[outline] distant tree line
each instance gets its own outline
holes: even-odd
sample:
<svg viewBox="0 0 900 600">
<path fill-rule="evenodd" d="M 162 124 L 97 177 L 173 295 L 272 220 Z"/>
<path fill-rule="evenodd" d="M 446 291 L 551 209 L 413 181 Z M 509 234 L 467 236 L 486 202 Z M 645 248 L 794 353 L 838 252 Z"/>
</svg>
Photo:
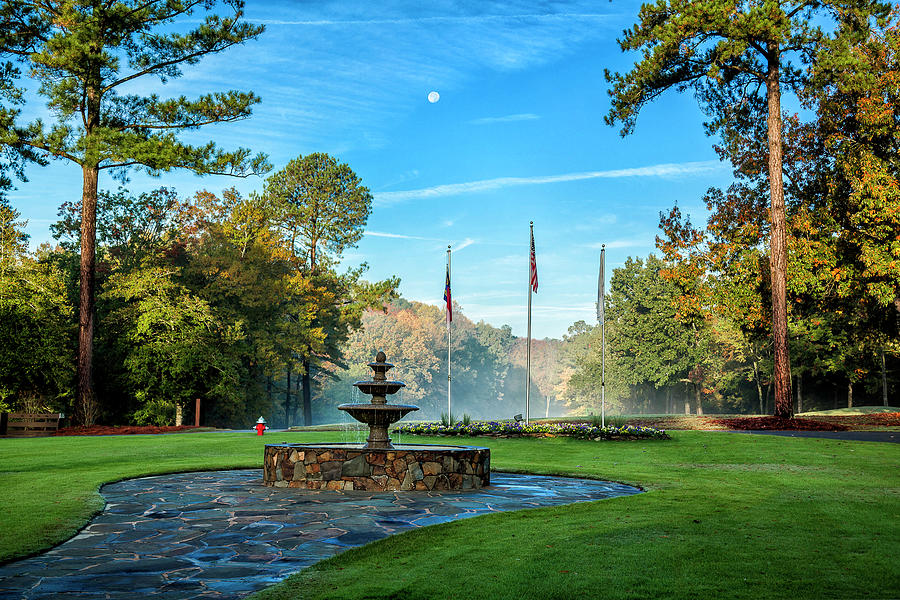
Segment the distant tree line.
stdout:
<svg viewBox="0 0 900 600">
<path fill-rule="evenodd" d="M 347 402 L 368 402 L 370 397 L 357 395 L 351 383 L 371 379 L 372 372 L 366 365 L 373 360 L 377 350 L 384 350 L 389 360 L 397 366 L 389 372 L 390 378 L 402 380 L 407 386 L 389 401 L 418 405 L 421 409 L 406 418 L 437 420 L 448 413 L 448 363 L 445 312 L 441 308 L 400 298 L 391 303 L 385 311 L 367 310 L 362 317 L 362 327 L 351 333 L 344 348 L 346 368 L 330 370 L 319 375 L 328 383 L 321 386 L 319 422 L 340 422 L 343 414 L 336 410 L 336 405 Z M 452 324 L 451 381 L 450 411 L 455 420 L 467 415 L 483 419 L 509 418 L 525 412 L 525 339 L 514 336 L 508 324 L 498 328 L 481 321 L 474 323 L 463 314 L 461 307 L 455 305 Z M 549 400 L 552 413 L 557 416 L 564 410 L 559 402 L 556 389 L 562 376 L 557 369 L 560 340 L 532 341 L 532 379 L 531 418 L 546 415 Z"/>
</svg>

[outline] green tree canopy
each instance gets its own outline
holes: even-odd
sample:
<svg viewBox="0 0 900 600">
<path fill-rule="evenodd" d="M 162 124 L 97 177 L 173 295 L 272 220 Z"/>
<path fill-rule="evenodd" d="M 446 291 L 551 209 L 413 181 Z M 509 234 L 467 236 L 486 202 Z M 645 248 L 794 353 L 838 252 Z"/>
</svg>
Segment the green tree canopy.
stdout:
<svg viewBox="0 0 900 600">
<path fill-rule="evenodd" d="M 319 331 L 318 339 L 310 338 L 311 343 L 300 351 L 302 359 L 302 401 L 304 420 L 307 425 L 312 423 L 312 368 L 317 362 L 340 360 L 340 345 L 346 340 L 351 328 L 359 326 L 361 310 L 359 303 L 341 304 L 353 295 L 354 283 L 365 269 L 339 277 L 335 269 L 345 249 L 353 246 L 360 240 L 371 209 L 372 195 L 348 165 L 327 154 L 314 153 L 293 160 L 267 179 L 262 197 L 279 212 L 278 221 L 291 254 L 297 261 L 309 288 L 307 297 L 319 307 L 311 314 L 311 325 Z M 391 297 L 399 279 L 382 287 L 387 296 L 378 300 L 382 305 Z"/>
<path fill-rule="evenodd" d="M 5 0 L 0 7 L 0 14 L 6 18 L 0 51 L 18 61 L 39 84 L 38 92 L 45 97 L 54 123 L 47 125 L 40 119 L 26 125 L 15 123 L 18 110 L 7 110 L 1 117 L 3 147 L 35 153 L 39 158 L 68 160 L 82 168 L 80 295 L 79 299 L 78 418 L 89 425 L 98 413 L 92 387 L 97 193 L 100 173 L 107 170 L 123 178 L 127 169 L 143 169 L 154 176 L 174 168 L 186 168 L 200 174 L 216 173 L 243 176 L 268 168 L 264 155 L 253 157 L 248 149 L 225 152 L 211 143 L 196 146 L 180 141 L 176 133 L 210 124 L 245 119 L 258 99 L 254 94 L 236 91 L 218 92 L 191 99 L 183 96 L 164 100 L 156 94 L 142 95 L 119 92 L 127 84 L 150 77 L 163 83 L 182 74 L 182 67 L 195 64 L 205 55 L 218 53 L 258 36 L 264 28 L 243 22 L 243 0 L 223 0 L 229 16 L 208 15 L 187 33 L 172 32 L 171 25 L 221 4 L 213 0 L 118 0 L 104 3 L 68 0 L 40 3 Z"/>
<path fill-rule="evenodd" d="M 348 165 L 327 154 L 314 153 L 291 160 L 285 167 L 267 179 L 263 194 L 266 199 L 281 209 L 281 225 L 285 231 L 293 253 L 302 258 L 304 266 L 309 272 L 334 266 L 346 248 L 354 246 L 362 237 L 364 227 L 371 211 L 372 195 Z"/>
<path fill-rule="evenodd" d="M 27 253 L 27 236 L 23 230 L 26 222 L 18 220 L 19 214 L 4 198 L 0 198 L 0 338 L 3 342 L 0 346 L 0 410 L 25 409 L 25 402 L 33 405 L 28 407 L 37 410 L 46 407 L 58 410 L 63 409 L 69 396 L 73 371 L 69 355 L 74 332 L 71 323 L 71 309 L 68 302 L 65 274 L 46 257 L 36 260 Z"/>
</svg>

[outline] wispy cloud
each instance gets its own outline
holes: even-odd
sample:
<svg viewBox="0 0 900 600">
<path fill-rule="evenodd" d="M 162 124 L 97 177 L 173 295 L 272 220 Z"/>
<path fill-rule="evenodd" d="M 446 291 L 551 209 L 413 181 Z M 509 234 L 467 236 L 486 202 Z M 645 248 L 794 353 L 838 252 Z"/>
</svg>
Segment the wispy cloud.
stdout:
<svg viewBox="0 0 900 600">
<path fill-rule="evenodd" d="M 583 13 L 550 13 L 543 14 L 475 15 L 468 16 L 460 15 L 446 15 L 404 18 L 340 19 L 287 20 L 283 19 L 254 19 L 257 23 L 274 26 L 300 26 L 323 27 L 396 25 L 447 24 L 466 24 L 466 25 L 515 21 L 554 21 L 577 20 L 605 20 L 610 18 L 609 14 Z"/>
<path fill-rule="evenodd" d="M 453 250 L 456 252 L 458 252 L 477 242 L 471 238 L 466 238 L 465 240 L 456 246 Z"/>
<path fill-rule="evenodd" d="M 618 217 L 614 214 L 607 214 L 602 216 L 585 220 L 575 224 L 572 228 L 578 231 L 594 231 L 605 228 L 610 225 L 616 224 Z"/>
<path fill-rule="evenodd" d="M 487 117 L 475 119 L 468 122 L 469 124 L 478 125 L 482 125 L 498 123 L 516 122 L 521 121 L 538 120 L 541 116 L 531 113 L 519 113 L 521 114 L 516 114 L 494 117 Z"/>
<path fill-rule="evenodd" d="M 260 91 L 265 102 L 256 108 L 254 117 L 241 131 L 248 137 L 283 131 L 286 123 L 291 123 L 291 143 L 276 139 L 267 150 L 278 165 L 301 152 L 326 150 L 334 153 L 334 147 L 378 149 L 388 143 L 389 133 L 397 120 L 425 102 L 425 92 L 438 86 L 449 93 L 461 89 L 486 72 L 511 72 L 540 66 L 576 52 L 585 43 L 616 36 L 622 16 L 585 0 L 578 0 L 559 12 L 538 10 L 500 0 L 486 0 L 470 6 L 449 2 L 419 3 L 414 8 L 404 3 L 349 3 L 332 0 L 307 4 L 293 0 L 273 0 L 262 3 L 248 3 L 247 20 L 268 26 L 267 33 L 256 42 L 241 47 L 238 61 L 234 52 L 211 57 L 184 73 L 185 77 L 171 81 L 168 88 L 171 94 L 218 90 L 222 85 Z M 260 77 L 271 83 L 260 90 Z"/>
<path fill-rule="evenodd" d="M 438 238 L 427 237 L 410 235 L 393 233 L 370 231 L 366 230 L 363 234 L 367 236 L 386 238 L 432 241 L 444 241 Z"/>
<path fill-rule="evenodd" d="M 674 177 L 695 175 L 723 169 L 723 164 L 718 160 L 680 163 L 669 163 L 633 168 L 575 173 L 546 176 L 524 177 L 506 177 L 434 186 L 421 189 L 379 193 L 375 195 L 376 203 L 383 206 L 410 200 L 427 199 L 496 190 L 516 186 L 537 185 L 604 178 L 649 177 Z"/>
<path fill-rule="evenodd" d="M 397 175 L 392 179 L 378 186 L 383 188 L 388 187 L 392 187 L 417 179 L 419 176 L 419 171 L 416 169 L 411 169 Z"/>
</svg>

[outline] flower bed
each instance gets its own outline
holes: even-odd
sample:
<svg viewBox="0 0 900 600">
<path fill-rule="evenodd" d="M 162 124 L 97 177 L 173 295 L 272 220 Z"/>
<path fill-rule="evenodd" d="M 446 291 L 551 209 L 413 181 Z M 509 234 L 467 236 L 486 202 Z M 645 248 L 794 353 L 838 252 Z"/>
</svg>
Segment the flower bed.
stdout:
<svg viewBox="0 0 900 600">
<path fill-rule="evenodd" d="M 770 416 L 762 417 L 748 417 L 711 419 L 716 424 L 734 430 L 784 430 L 797 431 L 801 430 L 810 431 L 845 431 L 850 429 L 842 424 L 805 418 L 782 418 Z"/>
<path fill-rule="evenodd" d="M 466 424 L 460 422 L 450 426 L 435 422 L 402 424 L 394 429 L 395 433 L 414 435 L 451 436 L 455 435 L 466 436 L 564 436 L 582 439 L 600 440 L 617 439 L 670 439 L 665 431 L 648 427 L 626 425 L 619 427 L 596 427 L 589 424 L 563 423 L 531 423 L 526 426 L 523 422 L 507 421 L 477 421 Z"/>
<path fill-rule="evenodd" d="M 199 429 L 193 426 L 105 426 L 95 425 L 90 427 L 67 427 L 59 430 L 52 435 L 58 436 L 87 436 L 110 435 L 132 435 L 176 433 L 181 433 Z"/>
</svg>

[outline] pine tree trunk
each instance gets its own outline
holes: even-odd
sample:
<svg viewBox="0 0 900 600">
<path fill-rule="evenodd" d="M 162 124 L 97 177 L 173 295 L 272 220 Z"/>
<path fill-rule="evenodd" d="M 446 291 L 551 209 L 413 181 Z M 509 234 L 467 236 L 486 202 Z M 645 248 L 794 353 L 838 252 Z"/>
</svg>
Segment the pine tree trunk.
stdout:
<svg viewBox="0 0 900 600">
<path fill-rule="evenodd" d="M 93 386 L 93 345 L 95 321 L 95 265 L 97 196 L 99 173 L 99 168 L 95 166 L 83 166 L 83 188 L 81 218 L 81 248 L 79 281 L 80 285 L 77 375 L 78 388 L 77 392 L 76 421 L 86 426 L 94 425 L 97 415 L 97 409 Z"/>
<path fill-rule="evenodd" d="M 766 81 L 768 108 L 767 128 L 768 132 L 768 166 L 771 206 L 770 214 L 771 224 L 770 261 L 772 300 L 772 318 L 774 361 L 774 416 L 788 418 L 793 417 L 791 386 L 791 377 L 787 330 L 786 269 L 786 222 L 782 167 L 782 128 L 780 90 L 780 50 L 778 42 L 769 42 L 767 46 L 768 66 Z"/>
<path fill-rule="evenodd" d="M 847 408 L 853 408 L 853 384 L 852 380 L 848 380 L 847 395 Z"/>
<path fill-rule="evenodd" d="M 180 403 L 176 402 L 175 423 L 176 427 L 183 425 L 183 409 Z"/>
<path fill-rule="evenodd" d="M 802 373 L 798 373 L 797 378 L 797 413 L 803 413 L 802 383 Z"/>
<path fill-rule="evenodd" d="M 303 362 L 304 372 L 302 378 L 302 396 L 304 419 L 304 423 L 307 427 L 312 425 L 311 396 L 311 387 L 310 364 L 308 359 Z"/>
</svg>

